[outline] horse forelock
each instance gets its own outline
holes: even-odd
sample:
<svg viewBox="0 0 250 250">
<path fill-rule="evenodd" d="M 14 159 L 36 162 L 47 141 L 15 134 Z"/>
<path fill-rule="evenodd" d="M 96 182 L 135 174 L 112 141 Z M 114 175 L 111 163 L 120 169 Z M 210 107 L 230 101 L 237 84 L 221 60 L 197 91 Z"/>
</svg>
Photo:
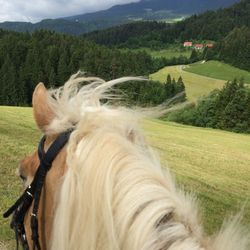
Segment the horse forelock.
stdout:
<svg viewBox="0 0 250 250">
<path fill-rule="evenodd" d="M 124 83 L 124 82 L 136 80 L 136 81 L 145 80 L 144 78 L 138 77 L 124 77 L 114 80 L 109 81 L 105 81 L 99 78 L 95 77 L 86 77 L 80 72 L 72 76 L 61 88 L 55 89 L 50 90 L 50 95 L 48 99 L 49 105 L 54 112 L 55 116 L 52 122 L 47 126 L 46 133 L 50 134 L 59 133 L 76 126 L 84 117 L 88 113 L 97 112 L 101 110 L 110 110 L 108 104 L 104 105 L 100 102 L 105 99 L 107 101 L 118 97 L 115 93 L 111 94 L 112 87 L 118 84 Z"/>
</svg>

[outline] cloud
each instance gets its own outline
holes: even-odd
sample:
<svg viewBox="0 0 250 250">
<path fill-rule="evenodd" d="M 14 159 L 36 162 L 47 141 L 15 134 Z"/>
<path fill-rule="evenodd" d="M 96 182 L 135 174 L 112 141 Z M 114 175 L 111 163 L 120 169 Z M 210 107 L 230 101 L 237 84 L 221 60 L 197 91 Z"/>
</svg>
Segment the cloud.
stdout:
<svg viewBox="0 0 250 250">
<path fill-rule="evenodd" d="M 83 0 L 20 0 L 0 0 L 0 22 L 9 21 L 20 21 L 37 22 L 43 19 L 50 18 L 54 18 L 63 17 L 80 14 L 101 10 L 106 9 L 114 5 L 119 4 L 123 4 L 133 2 L 138 2 L 139 0 Z"/>
</svg>

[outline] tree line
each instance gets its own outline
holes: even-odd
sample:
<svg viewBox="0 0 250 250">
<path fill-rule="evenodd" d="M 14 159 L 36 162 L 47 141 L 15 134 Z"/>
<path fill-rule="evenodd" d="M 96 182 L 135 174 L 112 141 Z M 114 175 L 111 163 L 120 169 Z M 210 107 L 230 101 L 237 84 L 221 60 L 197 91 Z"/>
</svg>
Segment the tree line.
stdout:
<svg viewBox="0 0 250 250">
<path fill-rule="evenodd" d="M 208 127 L 215 128 L 237 132 L 250 133 L 250 89 L 244 85 L 244 80 L 242 79 L 237 81 L 235 78 L 235 80 L 227 82 L 224 87 L 220 90 L 215 90 L 205 97 L 200 99 L 196 104 L 192 103 L 185 108 L 181 110 L 176 111 L 170 114 L 166 117 L 164 119 L 170 120 L 185 124 L 202 127 Z"/>
<path fill-rule="evenodd" d="M 149 55 L 143 52 L 134 53 L 128 52 L 121 52 L 117 50 L 111 50 L 80 38 L 58 34 L 48 31 L 37 31 L 32 34 L 24 33 L 18 33 L 0 30 L 0 104 L 9 105 L 29 105 L 31 102 L 31 95 L 36 84 L 41 81 L 48 87 L 58 86 L 64 83 L 72 73 L 74 73 L 80 69 L 84 71 L 89 75 L 95 75 L 103 78 L 106 80 L 126 75 L 147 75 L 157 69 L 159 63 L 154 61 Z"/>
<path fill-rule="evenodd" d="M 177 81 L 168 74 L 166 81 L 163 83 L 157 81 L 149 80 L 151 81 L 134 82 L 130 82 L 126 84 L 119 86 L 119 90 L 121 90 L 125 96 L 124 101 L 120 100 L 126 105 L 147 106 L 155 106 L 170 100 L 175 103 L 178 102 L 182 102 L 186 100 L 185 86 L 182 77 L 180 76 Z"/>
</svg>

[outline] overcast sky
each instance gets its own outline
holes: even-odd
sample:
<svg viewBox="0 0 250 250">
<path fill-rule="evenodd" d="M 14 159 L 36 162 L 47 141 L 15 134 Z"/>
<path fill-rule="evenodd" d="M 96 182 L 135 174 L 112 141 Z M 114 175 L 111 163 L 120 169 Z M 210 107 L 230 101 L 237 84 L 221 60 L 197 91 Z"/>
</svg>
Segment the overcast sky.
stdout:
<svg viewBox="0 0 250 250">
<path fill-rule="evenodd" d="M 138 0 L 0 0 L 0 22 L 9 21 L 22 21 L 37 22 L 43 19 L 50 18 L 64 17 L 79 14 L 101 10 L 105 9 L 117 4 L 121 4 L 133 2 L 138 2 Z"/>
</svg>

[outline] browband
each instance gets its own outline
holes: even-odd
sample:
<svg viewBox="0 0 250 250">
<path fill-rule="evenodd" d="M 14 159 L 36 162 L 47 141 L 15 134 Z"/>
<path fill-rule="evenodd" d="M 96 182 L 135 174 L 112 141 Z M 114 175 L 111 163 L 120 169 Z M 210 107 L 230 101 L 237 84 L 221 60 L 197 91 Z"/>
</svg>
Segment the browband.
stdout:
<svg viewBox="0 0 250 250">
<path fill-rule="evenodd" d="M 13 213 L 12 220 L 10 226 L 14 230 L 16 235 L 17 250 L 19 246 L 19 238 L 24 250 L 29 250 L 27 239 L 25 232 L 24 223 L 24 219 L 27 212 L 33 201 L 34 201 L 33 209 L 31 215 L 31 226 L 33 245 L 33 250 L 37 247 L 38 250 L 42 250 L 41 249 L 39 241 L 38 228 L 38 221 L 37 217 L 40 198 L 42 189 L 45 179 L 47 172 L 50 170 L 52 163 L 60 151 L 68 141 L 70 135 L 73 130 L 72 129 L 60 134 L 45 153 L 44 149 L 44 145 L 46 137 L 47 136 L 43 136 L 39 143 L 38 148 L 38 154 L 40 161 L 40 163 L 33 180 L 31 184 L 27 187 L 23 193 L 13 205 L 3 214 L 4 218 L 8 217 Z"/>
</svg>

